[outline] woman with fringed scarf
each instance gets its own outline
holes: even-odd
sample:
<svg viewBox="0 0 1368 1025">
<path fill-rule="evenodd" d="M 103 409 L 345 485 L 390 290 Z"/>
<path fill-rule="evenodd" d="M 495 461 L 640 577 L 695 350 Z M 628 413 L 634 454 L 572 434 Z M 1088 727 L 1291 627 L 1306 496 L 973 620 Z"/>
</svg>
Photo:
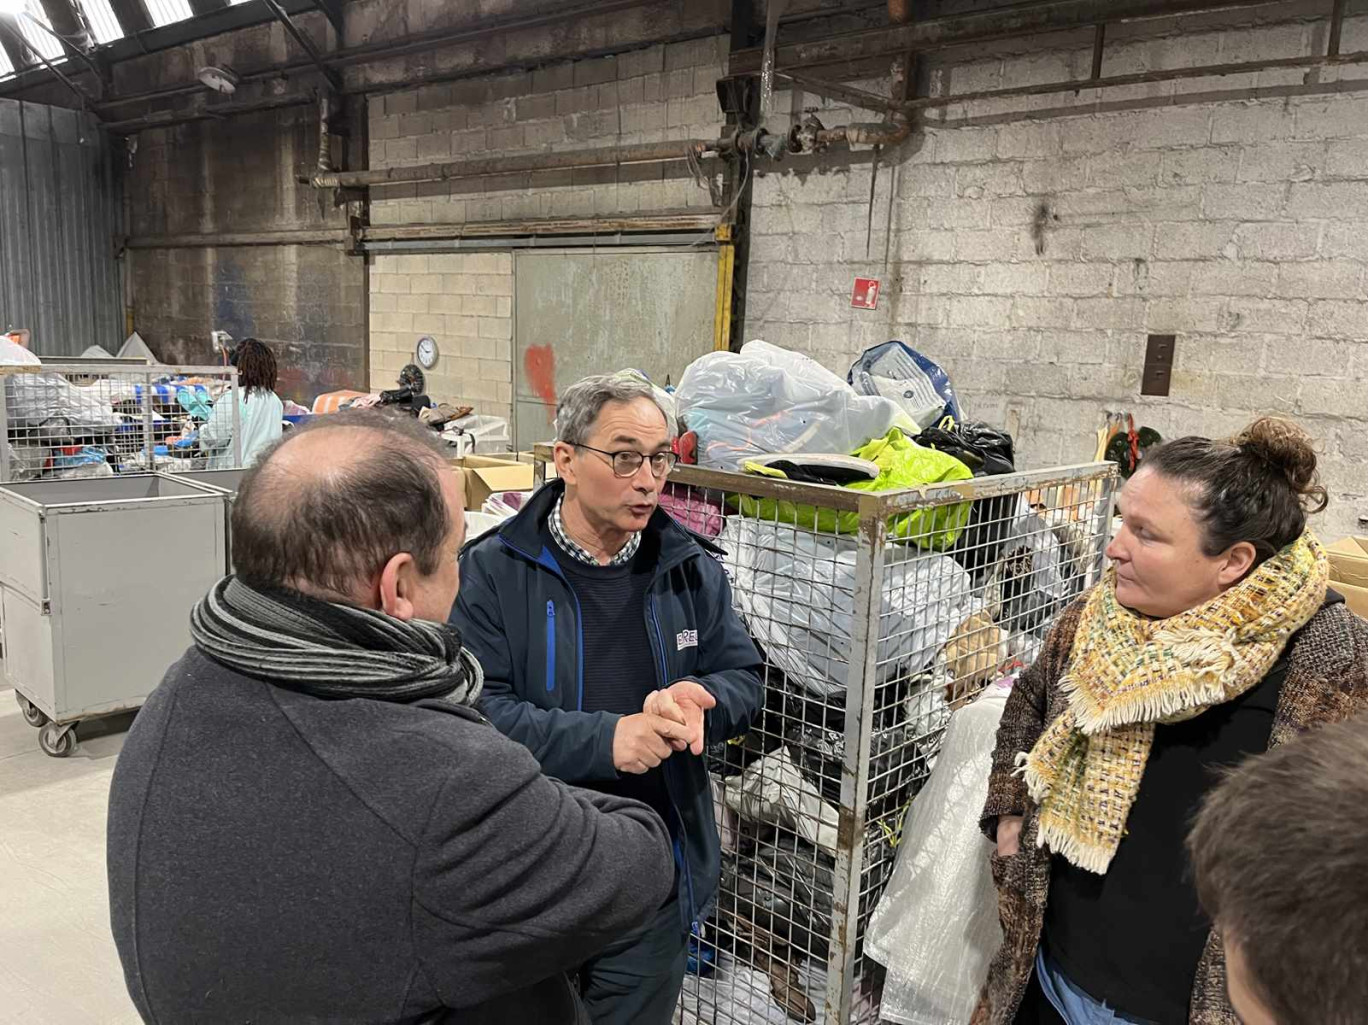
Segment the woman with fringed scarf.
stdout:
<svg viewBox="0 0 1368 1025">
<path fill-rule="evenodd" d="M 992 857 L 1004 935 L 974 1017 L 975 1025 L 1100 1025 L 1239 1025 L 1227 998 L 1222 948 L 1201 912 L 1183 851 L 1192 815 L 1223 769 L 1315 726 L 1345 719 L 1368 706 L 1368 629 L 1329 588 L 1327 556 L 1305 522 L 1327 504 L 1309 437 L 1295 424 L 1266 417 L 1229 442 L 1187 437 L 1152 451 L 1119 497 L 1122 526 L 1107 551 L 1113 565 L 1102 583 L 1060 616 L 1039 659 L 1013 689 L 999 731 L 982 826 L 998 847 Z"/>
</svg>

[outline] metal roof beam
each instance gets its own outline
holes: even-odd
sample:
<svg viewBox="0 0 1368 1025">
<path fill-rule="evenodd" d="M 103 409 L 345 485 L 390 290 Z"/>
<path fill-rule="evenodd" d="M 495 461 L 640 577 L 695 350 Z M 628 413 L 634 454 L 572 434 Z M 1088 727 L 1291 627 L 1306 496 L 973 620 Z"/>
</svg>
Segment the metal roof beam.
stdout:
<svg viewBox="0 0 1368 1025">
<path fill-rule="evenodd" d="M 1048 0 L 1036 2 L 843 34 L 823 39 L 779 45 L 775 53 L 775 68 L 782 71 L 808 66 L 859 61 L 913 51 L 921 52 L 950 46 L 1055 31 L 1090 28 L 1096 24 L 1185 15 L 1270 5 L 1281 0 Z M 731 74 L 759 74 L 763 55 L 761 47 L 732 53 Z"/>
</svg>

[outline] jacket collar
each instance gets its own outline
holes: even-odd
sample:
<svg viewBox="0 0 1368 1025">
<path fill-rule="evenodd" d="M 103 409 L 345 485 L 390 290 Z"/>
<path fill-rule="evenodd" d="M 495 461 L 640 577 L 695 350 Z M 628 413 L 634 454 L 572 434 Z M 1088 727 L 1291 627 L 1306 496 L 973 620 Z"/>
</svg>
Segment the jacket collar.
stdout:
<svg viewBox="0 0 1368 1025">
<path fill-rule="evenodd" d="M 502 542 L 535 561 L 542 548 L 541 529 L 556 503 L 565 492 L 565 483 L 554 479 L 536 492 L 516 515 L 498 528 L 497 533 Z M 684 528 L 658 506 L 642 532 L 643 538 L 650 536 L 658 539 L 660 568 L 667 568 L 698 554 L 726 554 L 706 539 Z"/>
</svg>

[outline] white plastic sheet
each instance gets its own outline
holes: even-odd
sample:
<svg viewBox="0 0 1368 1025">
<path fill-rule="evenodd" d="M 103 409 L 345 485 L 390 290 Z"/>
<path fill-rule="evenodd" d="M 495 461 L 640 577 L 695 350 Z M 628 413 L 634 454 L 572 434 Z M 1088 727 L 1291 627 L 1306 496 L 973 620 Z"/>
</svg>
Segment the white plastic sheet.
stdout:
<svg viewBox="0 0 1368 1025">
<path fill-rule="evenodd" d="M 771 454 L 809 452 L 849 453 L 897 425 L 910 435 L 917 433 L 917 425 L 898 404 L 884 397 L 858 395 L 849 384 L 810 358 L 755 339 L 744 345 L 739 353 L 715 352 L 699 357 L 686 369 L 675 395 L 681 420 L 699 436 L 699 464 L 736 471 L 747 458 Z"/>
<path fill-rule="evenodd" d="M 835 853 L 838 847 L 839 811 L 823 799 L 822 795 L 795 764 L 786 747 L 782 747 L 754 762 L 738 777 L 728 778 L 723 789 L 723 802 L 744 819 L 785 826 L 809 842 Z"/>
<path fill-rule="evenodd" d="M 473 453 L 481 455 L 493 455 L 505 453 L 510 449 L 511 441 L 509 422 L 503 418 L 492 416 L 474 414 L 449 422 L 443 430 L 443 438 L 456 447 L 458 457 Z"/>
<path fill-rule="evenodd" d="M 730 515 L 718 544 L 735 555 L 735 593 L 752 634 L 791 680 L 826 701 L 844 693 L 852 638 L 857 540 L 820 535 L 784 524 L 768 522 Z M 905 545 L 890 545 L 883 572 L 877 657 L 881 683 L 928 667 L 955 629 L 977 609 L 969 576 L 951 557 L 937 554 L 910 554 Z"/>
<path fill-rule="evenodd" d="M 9 428 L 14 429 L 33 428 L 62 423 L 78 428 L 115 427 L 124 422 L 101 396 L 96 402 L 60 374 L 52 372 L 8 374 L 4 382 Z M 41 360 L 31 352 L 4 338 L 0 338 L 0 365 L 41 365 Z"/>
<path fill-rule="evenodd" d="M 978 829 L 979 811 L 985 803 L 996 733 L 1009 690 L 991 684 L 979 698 L 953 715 L 930 780 L 913 803 L 906 820 L 891 880 L 872 916 L 865 940 L 865 952 L 888 968 L 881 1006 L 882 1020 L 903 1025 L 968 1025 L 990 962 L 1002 940 L 989 861 L 992 845 Z"/>
</svg>

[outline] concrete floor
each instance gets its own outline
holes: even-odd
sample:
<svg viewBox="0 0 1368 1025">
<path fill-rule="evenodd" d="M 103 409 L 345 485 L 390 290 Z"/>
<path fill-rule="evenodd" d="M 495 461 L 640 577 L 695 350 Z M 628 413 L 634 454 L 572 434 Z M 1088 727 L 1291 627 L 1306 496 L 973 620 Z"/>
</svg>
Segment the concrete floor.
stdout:
<svg viewBox="0 0 1368 1025">
<path fill-rule="evenodd" d="M 11 689 L 0 685 L 0 1025 L 137 1025 L 140 1020 L 127 994 L 109 926 L 105 865 L 106 803 L 111 774 L 131 718 L 127 716 L 79 727 L 80 746 L 66 759 L 48 758 L 37 746 L 37 731 L 25 723 Z"/>
</svg>

